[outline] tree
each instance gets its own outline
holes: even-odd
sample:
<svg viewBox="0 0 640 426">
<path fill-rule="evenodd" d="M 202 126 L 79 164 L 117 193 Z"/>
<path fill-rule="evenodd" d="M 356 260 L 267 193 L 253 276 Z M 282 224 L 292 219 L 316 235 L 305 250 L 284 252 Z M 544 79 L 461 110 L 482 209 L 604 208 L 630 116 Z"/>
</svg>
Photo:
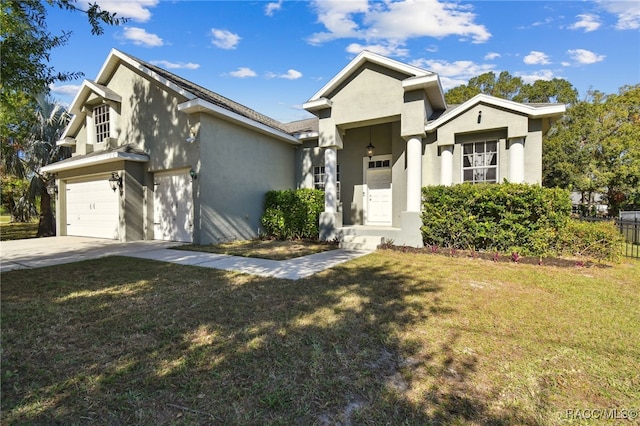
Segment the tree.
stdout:
<svg viewBox="0 0 640 426">
<path fill-rule="evenodd" d="M 518 94 L 512 100 L 525 103 L 553 103 L 574 104 L 578 99 L 578 92 L 569 82 L 563 79 L 555 78 L 551 80 L 536 80 L 533 84 L 529 84 L 522 86 Z"/>
<path fill-rule="evenodd" d="M 496 77 L 496 73 L 488 72 L 470 79 L 467 85 L 462 85 L 451 89 L 444 95 L 448 104 L 460 104 L 481 93 L 518 102 L 529 103 L 554 102 L 572 104 L 577 100 L 578 92 L 568 81 L 558 78 L 549 81 L 538 80 L 531 84 L 525 84 L 520 77 L 513 77 L 507 71 L 503 71 Z"/>
<path fill-rule="evenodd" d="M 640 85 L 622 87 L 618 94 L 606 95 L 597 91 L 590 91 L 588 99 L 578 102 L 570 107 L 564 117 L 556 125 L 543 146 L 543 185 L 566 188 L 585 193 L 593 193 L 598 192 L 604 194 L 609 206 L 609 213 L 615 216 L 623 208 L 640 208 Z"/>
<path fill-rule="evenodd" d="M 81 72 L 62 72 L 54 70 L 48 63 L 51 49 L 67 44 L 72 32 L 64 32 L 59 35 L 52 35 L 46 29 L 46 8 L 41 0 L 4 0 L 1 7 L 0 20 L 0 49 L 2 56 L 0 72 L 2 79 L 0 90 L 0 100 L 5 106 L 11 97 L 21 93 L 36 95 L 41 93 L 48 94 L 50 84 L 56 81 L 65 81 L 83 77 Z M 119 25 L 126 20 L 101 9 L 97 4 L 92 4 L 86 11 L 78 8 L 75 0 L 47 0 L 47 3 L 67 10 L 85 13 L 92 27 L 92 34 L 103 34 L 102 24 Z"/>
<path fill-rule="evenodd" d="M 0 151 L 2 158 L 0 168 L 3 192 L 2 203 L 11 207 L 15 219 L 28 219 L 35 198 L 40 197 L 41 214 L 38 235 L 50 235 L 54 232 L 51 210 L 50 198 L 45 188 L 47 178 L 39 173 L 40 167 L 64 156 L 63 150 L 59 149 L 52 138 L 59 134 L 68 115 L 60 110 L 60 106 L 45 100 L 50 91 L 50 85 L 55 82 L 75 79 L 84 76 L 81 72 L 58 72 L 48 64 L 51 50 L 66 44 L 71 35 L 70 31 L 55 35 L 48 33 L 46 25 L 46 4 L 68 10 L 86 14 L 93 35 L 103 34 L 103 25 L 119 25 L 127 21 L 103 9 L 96 3 L 92 4 L 85 10 L 78 7 L 76 0 L 3 0 L 0 6 L 0 51 L 2 55 L 0 66 Z M 24 194 L 23 179 L 30 179 L 29 190 Z M 4 191 L 11 189 L 10 196 Z"/>
<path fill-rule="evenodd" d="M 52 178 L 39 172 L 41 168 L 51 163 L 70 157 L 70 149 L 56 145 L 70 119 L 70 115 L 60 103 L 50 100 L 41 94 L 38 98 L 38 107 L 36 111 L 37 122 L 34 126 L 25 156 L 26 168 L 30 171 L 31 177 L 29 188 L 28 197 L 30 203 L 35 203 L 37 198 L 40 197 L 40 216 L 37 237 L 55 235 L 55 221 L 51 205 L 51 197 L 47 190 L 47 186 Z"/>
</svg>

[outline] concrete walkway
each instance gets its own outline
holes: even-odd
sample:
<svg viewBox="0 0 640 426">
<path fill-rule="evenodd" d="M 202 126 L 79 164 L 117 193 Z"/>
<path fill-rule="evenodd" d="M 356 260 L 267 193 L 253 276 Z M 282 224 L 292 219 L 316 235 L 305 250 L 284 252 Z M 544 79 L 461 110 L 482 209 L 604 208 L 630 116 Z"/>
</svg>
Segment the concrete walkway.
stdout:
<svg viewBox="0 0 640 426">
<path fill-rule="evenodd" d="M 181 243 L 158 241 L 139 241 L 123 243 L 112 240 L 78 237 L 51 237 L 42 239 L 32 239 L 0 242 L 0 272 L 49 266 L 115 255 L 155 260 L 179 264 L 242 272 L 255 275 L 295 280 L 309 276 L 337 265 L 370 253 L 370 251 L 338 249 L 284 261 L 279 261 L 170 249 Z"/>
</svg>

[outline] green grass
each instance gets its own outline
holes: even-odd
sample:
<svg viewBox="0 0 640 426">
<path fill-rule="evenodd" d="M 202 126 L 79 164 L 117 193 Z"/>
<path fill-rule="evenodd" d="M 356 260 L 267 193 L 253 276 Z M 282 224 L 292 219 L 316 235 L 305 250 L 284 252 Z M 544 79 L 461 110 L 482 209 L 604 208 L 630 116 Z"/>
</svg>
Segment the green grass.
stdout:
<svg viewBox="0 0 640 426">
<path fill-rule="evenodd" d="M 286 260 L 294 258 L 331 250 L 338 248 L 336 244 L 320 241 L 298 240 L 289 241 L 252 239 L 254 240 L 248 240 L 228 242 L 212 245 L 185 245 L 174 247 L 175 249 L 223 254 L 245 257 L 261 258 L 275 260 Z"/>
<path fill-rule="evenodd" d="M 6 241 L 9 240 L 25 239 L 30 238 L 35 238 L 38 230 L 38 222 L 16 223 L 10 223 L 10 216 L 0 216 L 0 240 Z"/>
<path fill-rule="evenodd" d="M 300 281 L 277 280 L 209 269 L 119 257 L 107 258 L 47 268 L 2 273 L 2 424 L 337 424 L 366 424 L 551 425 L 567 423 L 567 410 L 603 408 L 638 409 L 640 400 L 640 261 L 586 268 L 541 266 L 398 252 L 383 250 Z"/>
</svg>

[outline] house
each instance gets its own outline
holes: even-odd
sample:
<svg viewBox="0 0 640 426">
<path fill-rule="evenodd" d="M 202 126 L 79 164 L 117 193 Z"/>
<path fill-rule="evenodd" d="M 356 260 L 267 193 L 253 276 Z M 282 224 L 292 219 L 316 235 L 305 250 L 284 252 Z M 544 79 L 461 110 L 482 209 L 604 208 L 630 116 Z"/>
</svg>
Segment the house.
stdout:
<svg viewBox="0 0 640 426">
<path fill-rule="evenodd" d="M 398 244 L 422 246 L 420 231 L 421 187 L 428 185 L 449 185 L 465 182 L 541 182 L 542 136 L 566 108 L 555 104 L 522 104 L 481 94 L 458 106 L 447 106 L 438 75 L 364 50 L 303 105 L 315 117 L 292 123 L 281 123 L 160 68 L 113 49 L 94 81 L 85 81 L 69 109 L 74 115 L 59 144 L 73 148 L 72 158 L 42 168 L 57 177 L 57 234 L 111 238 L 120 240 L 161 239 L 209 244 L 227 240 L 252 238 L 259 234 L 265 192 L 275 189 L 320 188 L 325 190 L 325 210 L 320 217 L 321 239 L 341 238 L 345 246 L 378 244 L 381 238 L 391 238 Z"/>
</svg>

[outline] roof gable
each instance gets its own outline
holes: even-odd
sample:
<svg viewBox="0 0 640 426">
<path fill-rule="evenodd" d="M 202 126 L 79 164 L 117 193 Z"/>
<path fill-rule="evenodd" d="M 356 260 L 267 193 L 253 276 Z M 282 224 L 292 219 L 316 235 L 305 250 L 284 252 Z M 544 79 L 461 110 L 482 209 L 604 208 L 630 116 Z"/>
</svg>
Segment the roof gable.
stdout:
<svg viewBox="0 0 640 426">
<path fill-rule="evenodd" d="M 358 54 L 355 58 L 321 89 L 310 98 L 308 102 L 313 102 L 325 97 L 332 92 L 347 80 L 355 73 L 367 62 L 377 64 L 403 74 L 407 75 L 407 78 L 429 76 L 435 74 L 426 70 L 396 61 L 369 51 L 365 50 Z"/>
<path fill-rule="evenodd" d="M 102 88 L 108 94 L 106 85 L 119 65 L 123 63 L 138 71 L 191 101 L 200 99 L 219 108 L 219 110 L 230 112 L 234 116 L 239 116 L 248 119 L 247 123 L 255 122 L 261 127 L 265 126 L 282 133 L 287 133 L 287 127 L 282 123 L 265 115 L 176 75 L 161 68 L 124 53 L 113 48 L 99 72 L 95 82 L 84 82 L 81 90 L 74 100 L 71 106 L 72 111 L 81 112 L 82 105 L 86 100 L 85 86 L 94 91 L 94 86 Z M 110 91 L 112 96 L 117 94 Z"/>
<path fill-rule="evenodd" d="M 564 104 L 526 104 L 512 101 L 484 94 L 479 94 L 461 104 L 449 109 L 427 121 L 426 126 L 426 131 L 430 132 L 461 115 L 478 104 L 485 104 L 507 110 L 533 118 L 557 117 L 561 115 L 565 112 L 566 108 Z"/>
</svg>

